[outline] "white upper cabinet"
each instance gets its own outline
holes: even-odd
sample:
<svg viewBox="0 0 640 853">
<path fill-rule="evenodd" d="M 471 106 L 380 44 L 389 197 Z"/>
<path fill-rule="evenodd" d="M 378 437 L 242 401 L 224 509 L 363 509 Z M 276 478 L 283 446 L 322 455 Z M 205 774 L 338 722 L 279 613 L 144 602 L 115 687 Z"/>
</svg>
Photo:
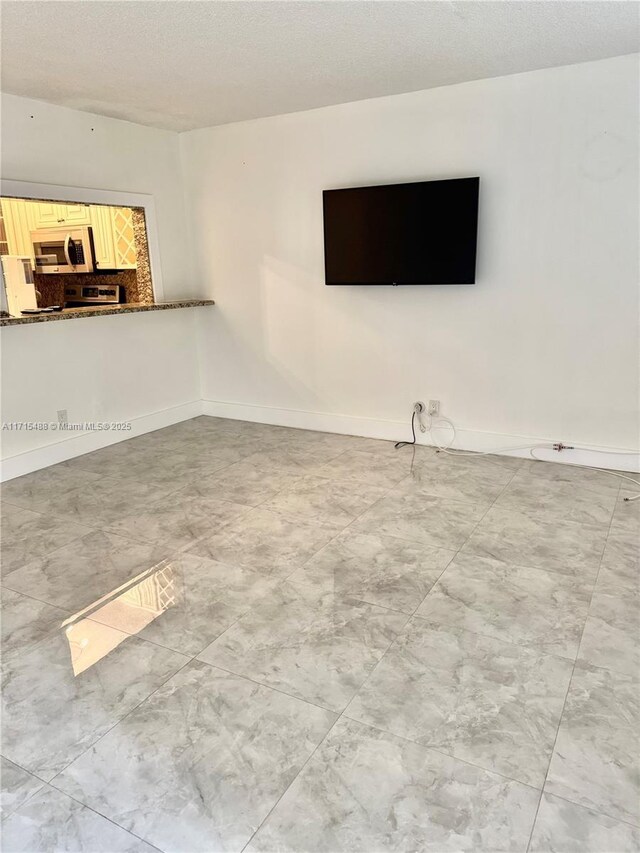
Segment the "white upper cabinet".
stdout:
<svg viewBox="0 0 640 853">
<path fill-rule="evenodd" d="M 37 228 L 44 228 L 69 225 L 90 225 L 90 206 L 82 204 L 67 204 L 48 202 L 37 202 L 38 213 Z"/>
<path fill-rule="evenodd" d="M 9 255 L 30 256 L 33 266 L 35 262 L 33 247 L 31 240 L 30 232 L 38 227 L 38 204 L 18 199 L 2 198 L 2 207 Z"/>
<path fill-rule="evenodd" d="M 133 223 L 133 214 L 130 208 L 111 207 L 92 205 L 90 211 L 96 261 L 98 269 L 136 269 L 137 261 Z"/>
<path fill-rule="evenodd" d="M 62 204 L 3 198 L 2 208 L 9 255 L 29 256 L 35 264 L 30 232 L 43 228 L 88 225 L 92 226 L 96 268 L 102 270 L 136 269 L 137 263 L 132 209 L 97 205 Z"/>
<path fill-rule="evenodd" d="M 104 206 L 92 205 L 90 211 L 96 265 L 97 269 L 109 270 L 117 268 L 116 257 L 113 237 L 112 208 Z"/>
</svg>

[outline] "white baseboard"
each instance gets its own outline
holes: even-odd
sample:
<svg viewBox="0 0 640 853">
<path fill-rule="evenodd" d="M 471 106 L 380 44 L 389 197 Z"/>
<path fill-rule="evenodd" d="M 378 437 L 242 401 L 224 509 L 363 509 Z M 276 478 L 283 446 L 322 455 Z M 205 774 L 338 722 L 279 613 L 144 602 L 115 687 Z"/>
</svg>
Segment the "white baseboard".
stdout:
<svg viewBox="0 0 640 853">
<path fill-rule="evenodd" d="M 73 435 L 59 441 L 3 459 L 0 465 L 0 481 L 6 481 L 23 475 L 85 454 L 98 449 L 202 415 L 202 401 L 199 400 L 168 409 L 131 419 L 132 429 L 126 432 L 90 432 Z"/>
<path fill-rule="evenodd" d="M 202 415 L 394 441 L 410 438 L 410 428 L 408 422 L 285 409 L 209 400 L 198 400 L 189 403 L 133 419 L 131 431 L 125 433 L 91 432 L 71 436 L 57 442 L 3 459 L 0 465 L 0 481 L 6 481 L 110 445 Z M 536 450 L 536 456 L 549 461 L 632 472 L 640 472 L 640 454 L 636 451 L 594 446 L 582 447 L 580 449 L 558 452 L 551 450 Z M 458 428 L 455 448 L 478 452 L 499 451 L 504 455 L 529 458 L 529 450 L 522 447 L 550 444 L 561 439 L 499 434 Z M 429 435 L 417 432 L 418 444 L 432 445 Z M 438 437 L 441 442 L 447 445 L 451 434 L 444 428 Z"/>
<path fill-rule="evenodd" d="M 397 441 L 412 438 L 408 421 L 384 420 L 336 414 L 302 411 L 209 400 L 202 400 L 202 414 L 211 416 L 334 433 Z M 549 449 L 539 449 L 534 452 L 541 459 L 560 463 L 633 472 L 640 472 L 640 455 L 638 451 L 598 446 L 582 446 L 578 449 L 559 452 Z M 498 451 L 503 455 L 526 458 L 530 458 L 530 446 L 549 445 L 559 441 L 572 444 L 566 437 L 543 438 L 538 436 L 509 435 L 457 428 L 456 449 L 480 452 Z M 436 437 L 444 446 L 449 443 L 452 433 L 444 426 Z M 433 445 L 429 435 L 417 432 L 417 443 L 427 445 Z"/>
</svg>

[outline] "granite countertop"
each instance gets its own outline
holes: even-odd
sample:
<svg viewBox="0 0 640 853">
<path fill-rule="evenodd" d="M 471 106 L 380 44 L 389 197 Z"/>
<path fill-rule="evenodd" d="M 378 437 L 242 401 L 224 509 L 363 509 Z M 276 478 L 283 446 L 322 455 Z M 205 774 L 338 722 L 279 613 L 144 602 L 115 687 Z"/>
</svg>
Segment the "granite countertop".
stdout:
<svg viewBox="0 0 640 853">
<path fill-rule="evenodd" d="M 205 299 L 190 299 L 150 304 L 144 303 L 127 303 L 116 305 L 109 305 L 103 306 L 93 305 L 82 307 L 64 309 L 59 312 L 55 312 L 31 315 L 25 315 L 18 317 L 0 316 L 0 326 L 9 326 L 77 319 L 107 315 L 168 310 L 216 304 L 213 300 Z"/>
</svg>

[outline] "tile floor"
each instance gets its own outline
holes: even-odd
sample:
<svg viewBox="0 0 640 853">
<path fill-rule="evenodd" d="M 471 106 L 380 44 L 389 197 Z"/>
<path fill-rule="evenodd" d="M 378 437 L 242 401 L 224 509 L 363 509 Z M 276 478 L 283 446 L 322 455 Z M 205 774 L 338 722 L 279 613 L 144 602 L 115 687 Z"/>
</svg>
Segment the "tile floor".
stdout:
<svg viewBox="0 0 640 853">
<path fill-rule="evenodd" d="M 2 790 L 3 850 L 44 853 L 269 851 L 375 853 L 385 851 L 560 851 L 564 853 L 623 853 L 640 850 L 639 705 L 640 505 L 622 502 L 632 486 L 606 473 L 502 457 L 452 457 L 384 442 L 203 417 L 131 440 L 13 481 L 2 486 L 2 635 L 3 657 Z"/>
</svg>

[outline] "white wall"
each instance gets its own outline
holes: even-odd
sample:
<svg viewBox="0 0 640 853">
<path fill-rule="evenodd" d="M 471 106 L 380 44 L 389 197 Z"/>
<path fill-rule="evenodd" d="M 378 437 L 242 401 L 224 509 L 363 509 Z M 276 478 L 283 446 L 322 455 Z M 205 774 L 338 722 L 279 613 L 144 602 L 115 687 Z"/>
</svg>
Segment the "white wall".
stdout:
<svg viewBox="0 0 640 853">
<path fill-rule="evenodd" d="M 132 422 L 132 431 L 89 433 L 85 435 L 47 431 L 5 430 L 0 433 L 3 462 L 3 478 L 8 479 L 130 437 L 199 414 L 201 396 L 195 343 L 197 311 L 212 310 L 207 308 L 184 309 L 81 319 L 2 328 L 2 422 L 57 422 L 57 409 L 67 408 L 69 422 Z"/>
<path fill-rule="evenodd" d="M 213 412 L 384 435 L 408 420 L 413 400 L 434 398 L 463 431 L 463 443 L 476 447 L 523 436 L 629 449 L 638 445 L 638 74 L 637 57 L 624 57 L 189 132 L 180 136 L 189 212 L 199 253 L 200 278 L 217 303 L 215 311 L 200 315 L 203 395 Z M 321 192 L 324 188 L 480 174 L 481 180 L 478 274 L 476 287 L 324 287 Z"/>
<path fill-rule="evenodd" d="M 184 250 L 188 235 L 184 223 L 184 199 L 180 168 L 178 134 L 61 107 L 12 95 L 1 94 L 1 178 L 75 187 L 83 187 L 154 195 L 155 201 L 165 300 L 201 295 L 188 263 L 189 253 Z"/>
<path fill-rule="evenodd" d="M 197 311 L 214 310 L 209 307 L 3 328 L 0 332 L 2 360 L 1 421 L 57 421 L 57 410 L 67 408 L 70 422 L 132 420 L 138 432 L 195 414 L 194 401 L 201 399 L 195 337 Z M 202 294 L 187 260 L 183 197 L 177 134 L 7 95 L 2 95 L 1 176 L 6 179 L 152 194 L 155 200 L 165 300 Z M 61 441 L 62 435 L 48 432 L 5 432 L 0 433 L 4 477 L 15 476 L 91 449 L 114 439 L 114 435 L 93 435 Z"/>
</svg>

